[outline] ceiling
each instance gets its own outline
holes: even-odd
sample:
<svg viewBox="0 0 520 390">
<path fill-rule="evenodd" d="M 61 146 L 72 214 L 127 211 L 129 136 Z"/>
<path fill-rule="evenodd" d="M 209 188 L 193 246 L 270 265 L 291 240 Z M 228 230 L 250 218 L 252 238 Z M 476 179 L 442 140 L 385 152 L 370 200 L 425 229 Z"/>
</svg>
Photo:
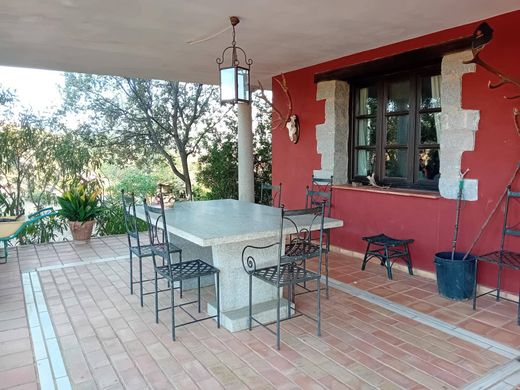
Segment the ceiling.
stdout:
<svg viewBox="0 0 520 390">
<path fill-rule="evenodd" d="M 253 1 L 221 0 L 2 0 L 0 10 L 0 65 L 28 67 L 79 72 L 213 83 L 219 82 L 215 60 L 231 40 L 231 30 L 201 43 L 191 45 L 186 42 L 221 30 L 229 24 L 229 16 L 238 15 L 242 21 L 237 27 L 237 42 L 253 60 L 252 78 L 269 83 L 271 76 L 346 55 L 508 12 L 520 8 L 520 0 L 362 0 L 257 0 Z"/>
</svg>

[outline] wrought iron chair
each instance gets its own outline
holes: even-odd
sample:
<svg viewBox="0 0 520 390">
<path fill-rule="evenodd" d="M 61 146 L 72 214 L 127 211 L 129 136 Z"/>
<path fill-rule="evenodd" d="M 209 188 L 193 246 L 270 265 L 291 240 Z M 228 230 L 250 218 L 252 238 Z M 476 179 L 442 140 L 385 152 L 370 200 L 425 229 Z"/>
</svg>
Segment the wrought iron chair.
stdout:
<svg viewBox="0 0 520 390">
<path fill-rule="evenodd" d="M 520 229 L 516 227 L 520 224 L 519 223 L 511 224 L 508 218 L 511 207 L 511 200 L 513 199 L 520 200 L 520 192 L 511 191 L 511 186 L 508 186 L 507 189 L 504 218 L 501 241 L 499 250 L 479 256 L 476 259 L 474 284 L 473 293 L 473 309 L 476 310 L 476 298 L 496 292 L 496 301 L 500 300 L 501 282 L 501 275 L 503 268 L 507 268 L 515 270 L 520 270 L 520 253 L 507 250 L 504 250 L 505 241 L 507 236 L 520 237 Z M 477 271 L 479 262 L 486 262 L 498 265 L 497 288 L 477 296 Z M 518 317 L 517 322 L 520 326 L 520 300 L 518 303 Z M 510 301 L 509 299 L 502 297 L 502 299 Z"/>
<path fill-rule="evenodd" d="M 155 322 L 159 323 L 159 311 L 171 309 L 172 333 L 172 339 L 176 341 L 176 328 L 182 326 L 214 318 L 217 318 L 217 327 L 220 328 L 219 270 L 211 265 L 199 259 L 192 260 L 175 263 L 172 263 L 169 250 L 169 240 L 166 222 L 164 203 L 162 193 L 160 195 L 160 207 L 153 207 L 144 202 L 145 213 L 148 226 L 155 272 Z M 196 318 L 183 307 L 187 305 L 197 303 L 199 314 L 201 311 L 201 278 L 208 275 L 215 275 L 216 279 L 216 304 L 217 314 L 213 316 L 208 316 L 201 318 Z M 175 304 L 174 284 L 187 280 L 198 278 L 197 300 Z M 159 308 L 158 286 L 159 274 L 169 282 L 170 292 L 170 306 Z M 175 316 L 175 308 L 180 308 L 193 320 L 180 324 L 176 325 Z M 165 264 L 161 265 L 157 265 L 156 260 L 157 256 L 165 260 Z"/>
<path fill-rule="evenodd" d="M 312 187 L 306 186 L 306 197 L 305 204 L 307 208 L 314 207 L 324 204 L 325 211 L 324 212 L 326 217 L 331 217 L 332 199 L 332 185 L 333 177 L 327 178 L 318 178 L 313 175 L 312 178 Z M 325 256 L 325 289 L 327 300 L 329 297 L 329 263 L 330 241 L 330 229 L 324 229 L 323 232 L 324 237 L 323 244 L 323 253 Z M 298 295 L 309 292 L 314 292 L 315 290 L 307 288 L 307 283 L 305 283 L 299 287 L 303 287 L 304 291 L 296 294 Z M 303 266 L 306 267 L 305 261 Z"/>
<path fill-rule="evenodd" d="M 277 184 L 279 185 L 274 185 L 266 183 L 261 183 L 260 204 L 267 204 L 271 206 L 280 208 L 282 199 L 282 183 Z"/>
<path fill-rule="evenodd" d="M 287 319 L 293 318 L 303 315 L 317 321 L 317 335 L 321 336 L 320 295 L 321 263 L 323 246 L 322 244 L 324 220 L 324 204 L 318 207 L 295 210 L 281 210 L 281 217 L 279 241 L 270 245 L 261 247 L 257 246 L 246 246 L 242 252 L 242 262 L 244 269 L 249 274 L 249 313 L 248 326 L 251 331 L 253 321 L 262 326 L 272 333 L 276 335 L 276 341 L 277 349 L 280 349 L 280 322 L 284 320 L 280 319 L 281 294 L 277 294 L 277 314 L 276 321 L 268 323 L 263 323 L 254 317 L 252 310 L 253 306 L 252 292 L 253 288 L 253 277 L 263 282 L 269 283 L 279 289 L 287 287 Z M 293 308 L 292 305 L 294 296 L 293 292 L 295 285 L 309 281 L 315 281 L 317 285 L 316 319 Z M 278 246 L 278 259 L 276 264 L 257 267 L 255 257 L 250 253 L 255 251 L 269 248 Z M 302 267 L 302 262 L 311 257 L 317 257 L 319 264 L 318 271 L 314 272 Z M 311 235 L 312 230 L 319 230 L 320 243 L 313 242 Z M 285 234 L 292 236 L 290 248 L 285 246 Z M 276 332 L 268 327 L 276 323 Z M 296 315 L 292 315 L 293 310 Z"/>
<path fill-rule="evenodd" d="M 138 223 L 138 219 L 136 215 L 136 204 L 135 197 L 133 193 L 129 195 L 125 194 L 124 190 L 121 190 L 121 195 L 124 214 L 125 225 L 127 234 L 128 243 L 130 258 L 130 293 L 134 294 L 134 285 L 139 283 L 140 303 L 142 307 L 144 304 L 144 295 L 149 295 L 155 292 L 143 292 L 143 282 L 151 282 L 155 279 L 143 279 L 143 274 L 142 259 L 146 257 L 152 257 L 152 244 L 142 244 L 139 232 Z M 139 279 L 134 281 L 133 268 L 133 257 L 134 255 L 138 257 L 139 271 Z M 178 253 L 179 257 L 179 262 L 182 262 L 182 250 L 169 242 L 169 253 Z M 182 284 L 180 287 L 182 296 Z M 170 289 L 166 289 L 160 291 L 166 291 Z"/>
</svg>

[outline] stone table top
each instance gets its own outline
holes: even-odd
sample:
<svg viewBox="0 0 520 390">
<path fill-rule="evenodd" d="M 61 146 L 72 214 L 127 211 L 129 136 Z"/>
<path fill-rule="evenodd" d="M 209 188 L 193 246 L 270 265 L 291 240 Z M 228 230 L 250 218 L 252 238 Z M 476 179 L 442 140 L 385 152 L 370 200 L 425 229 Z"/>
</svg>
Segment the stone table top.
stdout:
<svg viewBox="0 0 520 390">
<path fill-rule="evenodd" d="M 195 201 L 177 202 L 174 207 L 165 210 L 166 222 L 169 232 L 203 247 L 233 243 L 271 237 L 278 235 L 280 228 L 281 209 L 237 200 L 228 199 L 223 200 Z M 343 226 L 343 221 L 331 218 L 325 218 L 324 228 L 334 228 Z M 311 219 L 307 216 L 293 218 L 299 224 L 309 224 Z M 144 207 L 136 207 L 137 217 L 145 219 Z M 288 233 L 292 233 L 291 227 L 287 226 L 283 229 Z"/>
</svg>

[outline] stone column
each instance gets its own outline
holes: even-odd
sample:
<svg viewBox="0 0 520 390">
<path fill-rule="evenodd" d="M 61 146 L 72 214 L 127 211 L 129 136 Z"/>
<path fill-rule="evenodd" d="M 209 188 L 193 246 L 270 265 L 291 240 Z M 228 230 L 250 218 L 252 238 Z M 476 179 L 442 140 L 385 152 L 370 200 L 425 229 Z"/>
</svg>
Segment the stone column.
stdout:
<svg viewBox="0 0 520 390">
<path fill-rule="evenodd" d="M 475 140 L 475 133 L 478 129 L 480 110 L 462 109 L 462 79 L 464 74 L 475 71 L 476 64 L 464 64 L 463 61 L 472 58 L 471 50 L 449 54 L 442 58 L 441 81 L 441 134 L 439 142 L 440 146 L 440 171 L 439 190 L 442 197 L 449 199 L 456 199 L 459 191 L 459 175 L 461 171 L 461 159 L 464 152 L 474 150 Z M 470 201 L 478 200 L 478 179 L 464 179 L 463 199 Z"/>
<path fill-rule="evenodd" d="M 238 106 L 238 178 L 239 200 L 243 201 L 254 202 L 254 185 L 253 162 L 253 142 L 252 123 L 251 104 L 239 103 Z"/>
<path fill-rule="evenodd" d="M 318 82 L 316 100 L 325 100 L 325 122 L 316 126 L 317 150 L 321 157 L 321 170 L 314 170 L 314 175 L 318 177 L 326 177 L 334 176 L 334 184 L 343 184 L 347 182 L 348 162 L 348 140 L 349 126 L 348 122 L 349 98 L 349 83 L 337 80 Z"/>
</svg>

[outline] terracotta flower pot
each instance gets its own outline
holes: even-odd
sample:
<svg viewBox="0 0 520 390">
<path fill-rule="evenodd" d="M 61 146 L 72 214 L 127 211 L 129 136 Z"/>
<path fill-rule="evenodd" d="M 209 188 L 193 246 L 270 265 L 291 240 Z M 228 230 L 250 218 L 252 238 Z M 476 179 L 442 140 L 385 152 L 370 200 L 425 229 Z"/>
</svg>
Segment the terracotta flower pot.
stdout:
<svg viewBox="0 0 520 390">
<path fill-rule="evenodd" d="M 95 221 L 91 220 L 83 222 L 73 221 L 69 221 L 69 225 L 74 241 L 82 242 L 86 242 L 90 240 L 92 233 Z"/>
</svg>

